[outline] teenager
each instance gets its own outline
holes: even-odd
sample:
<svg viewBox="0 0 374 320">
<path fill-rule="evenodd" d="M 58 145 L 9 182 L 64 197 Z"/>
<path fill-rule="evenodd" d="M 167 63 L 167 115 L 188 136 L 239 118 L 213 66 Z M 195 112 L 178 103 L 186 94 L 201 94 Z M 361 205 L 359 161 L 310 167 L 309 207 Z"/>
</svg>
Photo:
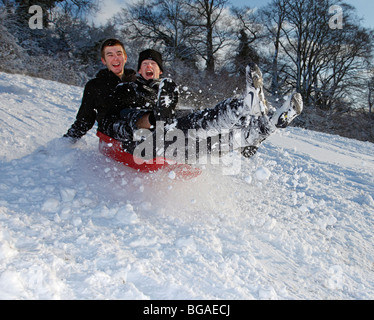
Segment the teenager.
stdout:
<svg viewBox="0 0 374 320">
<path fill-rule="evenodd" d="M 301 95 L 297 93 L 293 94 L 275 113 L 269 116 L 266 113 L 266 104 L 263 93 L 261 72 L 257 65 L 249 64 L 247 68 L 246 83 L 246 91 L 243 97 L 226 99 L 213 108 L 193 112 L 185 116 L 179 116 L 175 109 L 178 101 L 178 89 L 175 83 L 170 79 L 159 79 L 163 72 L 163 63 L 161 54 L 155 50 L 149 49 L 140 53 L 138 63 L 138 78 L 133 82 L 120 83 L 117 87 L 115 93 L 114 113 L 122 119 L 113 124 L 113 138 L 122 141 L 125 151 L 134 153 L 140 144 L 146 148 L 148 144 L 153 146 L 153 152 L 149 157 L 155 156 L 164 151 L 171 145 L 175 144 L 175 139 L 161 139 L 163 144 L 158 143 L 157 139 L 163 136 L 156 125 L 161 123 L 163 133 L 173 136 L 173 132 L 178 132 L 177 138 L 181 138 L 180 132 L 184 133 L 183 141 L 179 141 L 179 152 L 182 147 L 187 149 L 192 145 L 195 149 L 195 144 L 191 142 L 191 133 L 200 132 L 205 134 L 202 144 L 207 144 L 207 153 L 212 153 L 214 148 L 212 141 L 216 144 L 218 136 L 218 146 L 222 149 L 220 143 L 223 131 L 230 134 L 241 132 L 233 148 L 244 150 L 244 156 L 251 156 L 257 149 L 260 143 L 278 128 L 286 128 L 292 120 L 302 112 L 303 106 Z M 141 131 L 139 135 L 135 133 L 142 129 L 148 129 L 148 131 Z M 200 153 L 196 149 L 191 151 Z"/>
<path fill-rule="evenodd" d="M 127 55 L 123 43 L 117 39 L 109 39 L 104 41 L 101 47 L 101 61 L 107 67 L 99 71 L 95 78 L 91 80 L 86 84 L 81 104 L 74 123 L 64 136 L 72 142 L 76 142 L 90 130 L 97 120 L 99 130 L 105 133 L 111 134 L 110 130 L 117 119 L 112 110 L 114 93 L 117 85 L 121 83 L 124 72 L 125 65 L 127 61 Z"/>
</svg>

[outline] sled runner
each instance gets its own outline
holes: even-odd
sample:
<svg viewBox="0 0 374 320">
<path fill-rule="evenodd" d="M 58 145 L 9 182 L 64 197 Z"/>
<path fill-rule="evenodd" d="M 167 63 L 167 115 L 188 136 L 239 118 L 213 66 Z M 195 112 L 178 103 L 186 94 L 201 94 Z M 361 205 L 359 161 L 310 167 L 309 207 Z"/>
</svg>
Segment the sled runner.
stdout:
<svg viewBox="0 0 374 320">
<path fill-rule="evenodd" d="M 201 169 L 190 166 L 192 165 L 177 163 L 175 161 L 162 157 L 157 157 L 146 161 L 138 158 L 132 154 L 123 150 L 121 142 L 106 135 L 99 131 L 98 130 L 97 135 L 99 138 L 99 150 L 102 154 L 136 170 L 142 172 L 155 172 L 159 170 L 164 170 L 169 173 L 169 177 L 181 180 L 188 180 L 196 177 L 200 175 L 202 171 Z"/>
</svg>

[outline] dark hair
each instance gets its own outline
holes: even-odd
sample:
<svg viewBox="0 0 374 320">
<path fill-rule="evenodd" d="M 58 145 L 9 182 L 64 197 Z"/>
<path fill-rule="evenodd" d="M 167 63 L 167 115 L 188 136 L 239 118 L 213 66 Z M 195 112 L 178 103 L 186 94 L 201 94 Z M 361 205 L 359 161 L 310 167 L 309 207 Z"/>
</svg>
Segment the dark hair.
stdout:
<svg viewBox="0 0 374 320">
<path fill-rule="evenodd" d="M 105 58 L 105 54 L 104 52 L 106 47 L 116 46 L 117 45 L 121 46 L 124 52 L 125 56 L 127 56 L 127 54 L 124 45 L 120 40 L 116 39 L 112 38 L 114 39 L 108 39 L 103 42 L 101 46 L 101 57 L 104 58 Z"/>
</svg>

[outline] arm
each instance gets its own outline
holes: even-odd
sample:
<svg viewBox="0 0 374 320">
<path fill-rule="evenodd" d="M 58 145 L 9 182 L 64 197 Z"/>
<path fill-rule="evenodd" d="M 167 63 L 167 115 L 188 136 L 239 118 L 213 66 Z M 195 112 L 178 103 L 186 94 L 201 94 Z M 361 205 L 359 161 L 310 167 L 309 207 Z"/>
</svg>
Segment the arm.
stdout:
<svg viewBox="0 0 374 320">
<path fill-rule="evenodd" d="M 90 81 L 85 87 L 81 105 L 76 117 L 76 120 L 68 131 L 64 136 L 65 138 L 69 138 L 72 142 L 76 142 L 88 132 L 93 126 L 95 122 L 97 114 L 97 110 L 95 109 L 96 103 L 95 99 L 96 99 L 97 94 L 94 89 Z"/>
</svg>

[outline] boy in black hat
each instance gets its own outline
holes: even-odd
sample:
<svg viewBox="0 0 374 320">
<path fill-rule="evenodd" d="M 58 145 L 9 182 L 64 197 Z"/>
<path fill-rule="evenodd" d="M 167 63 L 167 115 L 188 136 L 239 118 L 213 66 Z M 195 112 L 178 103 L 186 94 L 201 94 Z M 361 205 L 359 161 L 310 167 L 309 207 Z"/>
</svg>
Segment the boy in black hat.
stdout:
<svg viewBox="0 0 374 320">
<path fill-rule="evenodd" d="M 116 124 L 114 132 L 122 127 L 123 131 L 119 130 L 119 134 L 115 138 L 122 140 L 128 136 L 132 141 L 132 132 L 141 128 L 150 128 L 155 125 L 158 120 L 171 122 L 174 117 L 174 113 L 178 98 L 179 93 L 176 84 L 170 79 L 159 79 L 163 73 L 163 62 L 161 54 L 157 51 L 152 49 L 143 50 L 139 55 L 138 64 L 138 74 L 135 79 L 122 79 L 125 81 L 117 86 L 115 94 L 115 100 L 114 113 L 119 113 L 120 118 L 126 120 L 126 125 L 120 122 Z"/>
<path fill-rule="evenodd" d="M 141 70 L 144 71 L 144 69 L 142 70 L 142 65 L 144 61 L 146 63 L 150 61 L 155 63 L 158 65 L 160 72 L 160 76 L 163 72 L 163 62 L 162 57 L 160 53 L 152 49 L 148 49 L 144 51 L 143 51 L 139 54 L 138 65 L 138 66 L 137 70 L 140 71 Z M 154 78 L 158 79 L 160 77 L 156 75 L 153 76 L 151 75 L 146 75 L 142 74 L 143 78 Z"/>
<path fill-rule="evenodd" d="M 236 129 L 241 131 L 241 140 L 239 148 L 250 147 L 248 157 L 257 150 L 258 145 L 270 135 L 277 128 L 284 128 L 297 116 L 301 113 L 303 106 L 301 95 L 297 93 L 292 95 L 285 104 L 269 118 L 266 113 L 266 103 L 263 95 L 262 80 L 262 74 L 259 68 L 254 63 L 248 64 L 246 78 L 246 92 L 243 97 L 226 99 L 213 108 L 197 111 L 182 117 L 175 117 L 175 110 L 178 100 L 178 88 L 172 80 L 167 78 L 160 80 L 163 70 L 163 63 L 161 54 L 155 50 L 149 49 L 139 53 L 138 68 L 138 75 L 135 82 L 129 82 L 118 85 L 115 94 L 116 99 L 115 108 L 123 120 L 117 121 L 113 126 L 113 138 L 122 141 L 126 151 L 132 153 L 136 147 L 138 143 L 134 141 L 134 132 L 139 129 L 151 129 L 150 145 L 157 136 L 156 124 L 161 121 L 170 125 L 162 128 L 166 133 L 178 130 L 184 133 L 187 140 L 190 130 L 204 130 L 210 138 L 211 132 L 219 136 L 222 130 L 231 130 Z M 161 149 L 168 149 L 167 140 Z M 175 142 L 170 140 L 169 145 Z M 159 150 L 154 150 L 155 155 Z"/>
</svg>

